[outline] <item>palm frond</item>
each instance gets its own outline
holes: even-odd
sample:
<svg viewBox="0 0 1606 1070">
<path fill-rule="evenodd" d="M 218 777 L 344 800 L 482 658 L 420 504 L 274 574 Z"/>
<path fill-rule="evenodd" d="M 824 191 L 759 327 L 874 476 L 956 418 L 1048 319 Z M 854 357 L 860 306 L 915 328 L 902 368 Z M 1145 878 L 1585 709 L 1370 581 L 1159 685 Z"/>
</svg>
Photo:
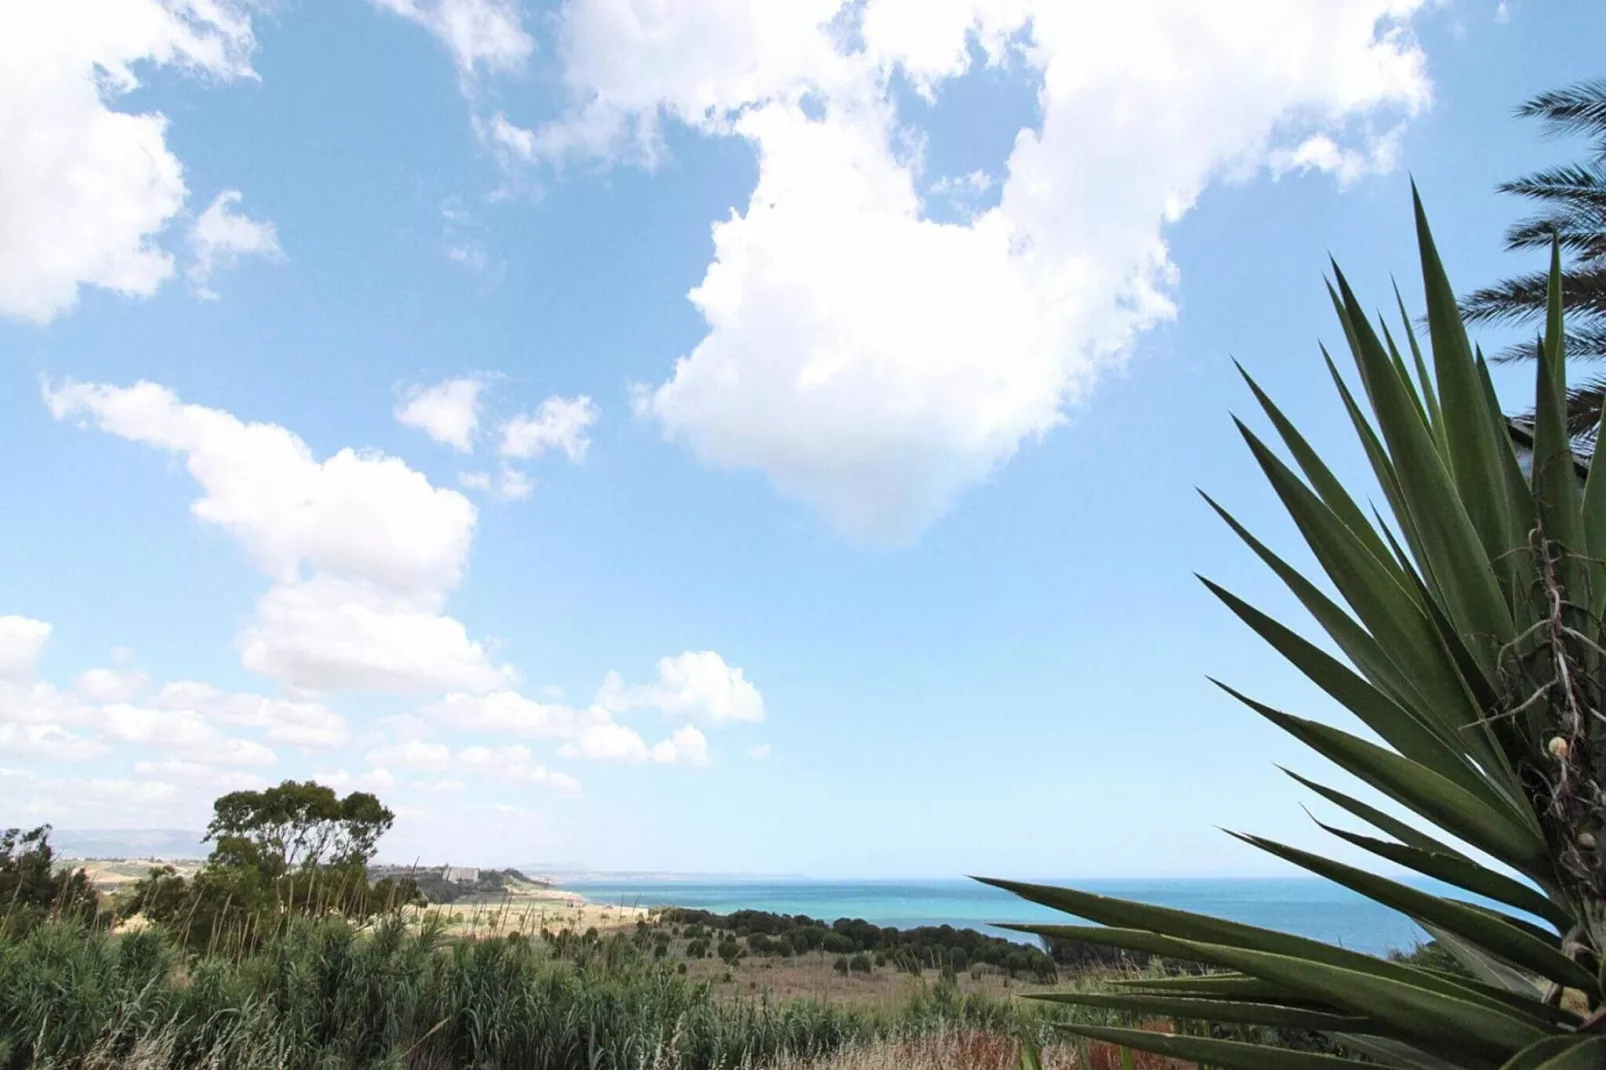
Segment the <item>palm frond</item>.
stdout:
<svg viewBox="0 0 1606 1070">
<path fill-rule="evenodd" d="M 1606 139 L 1606 80 L 1591 80 L 1577 83 L 1571 86 L 1538 94 L 1515 109 L 1515 116 L 1523 118 L 1539 118 L 1545 125 L 1547 135 L 1556 136 L 1571 133 L 1579 133 Z"/>
<path fill-rule="evenodd" d="M 1565 342 L 1567 359 L 1587 361 L 1606 359 L 1606 322 L 1596 326 L 1582 326 L 1566 331 Z M 1536 351 L 1532 340 L 1513 344 L 1497 352 L 1492 359 L 1493 363 L 1501 364 L 1532 360 Z"/>
<path fill-rule="evenodd" d="M 1570 387 L 1567 392 L 1567 432 L 1575 441 L 1592 449 L 1597 440 L 1603 414 L 1606 410 L 1606 376 L 1598 376 L 1577 386 Z M 1536 416 L 1531 409 L 1513 418 L 1513 423 L 1519 427 L 1533 427 Z"/>
<path fill-rule="evenodd" d="M 1460 301 L 1461 317 L 1470 322 L 1523 322 L 1544 315 L 1549 277 L 1545 272 L 1534 272 L 1514 277 L 1475 291 Z M 1571 314 L 1591 318 L 1606 315 L 1606 263 L 1578 266 L 1564 273 L 1560 281 L 1563 301 Z"/>
<path fill-rule="evenodd" d="M 1562 201 L 1569 204 L 1590 205 L 1601 210 L 1606 210 L 1606 169 L 1598 164 L 1566 164 L 1540 170 L 1515 180 L 1503 183 L 1496 187 L 1498 191 L 1539 200 Z"/>
</svg>

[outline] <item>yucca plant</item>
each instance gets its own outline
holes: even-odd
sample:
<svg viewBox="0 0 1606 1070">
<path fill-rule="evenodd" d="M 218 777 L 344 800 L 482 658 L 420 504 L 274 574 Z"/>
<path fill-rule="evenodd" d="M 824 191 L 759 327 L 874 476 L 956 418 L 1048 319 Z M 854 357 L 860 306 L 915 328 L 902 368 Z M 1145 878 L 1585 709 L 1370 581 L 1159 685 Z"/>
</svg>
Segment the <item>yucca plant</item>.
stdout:
<svg viewBox="0 0 1606 1070">
<path fill-rule="evenodd" d="M 1237 699 L 1413 815 L 1406 820 L 1296 773 L 1293 778 L 1381 835 L 1322 827 L 1385 861 L 1471 893 L 1474 901 L 1444 896 L 1252 834 L 1240 839 L 1412 917 L 1463 965 L 1464 972 L 1444 972 L 1211 917 L 1052 887 L 1001 881 L 991 883 L 1094 924 L 1021 927 L 1024 931 L 1140 951 L 1210 969 L 1129 983 L 1117 991 L 1045 997 L 1177 1021 L 1184 1036 L 1090 1026 L 1069 1027 L 1085 1036 L 1226 1068 L 1291 1070 L 1372 1063 L 1415 1070 L 1577 1070 L 1606 1067 L 1606 798 L 1601 791 L 1606 762 L 1606 467 L 1573 457 L 1567 426 L 1559 250 L 1553 250 L 1547 323 L 1539 349 L 1531 457 L 1522 457 L 1495 395 L 1483 356 L 1471 347 L 1418 197 L 1415 206 L 1431 348 L 1431 371 L 1400 303 L 1405 353 L 1386 326 L 1376 330 L 1337 266 L 1329 289 L 1365 396 L 1359 401 L 1324 350 L 1333 380 L 1377 479 L 1393 521 L 1368 513 L 1252 379 L 1247 383 L 1303 478 L 1241 421 L 1239 431 L 1339 597 L 1333 600 L 1211 500 L 1210 504 L 1292 591 L 1343 657 L 1339 658 L 1206 579 L 1207 586 L 1248 625 L 1385 744 L 1272 708 L 1222 684 Z M 1303 1052 L 1216 1037 L 1192 1022 L 1327 1033 L 1344 1055 Z"/>
</svg>

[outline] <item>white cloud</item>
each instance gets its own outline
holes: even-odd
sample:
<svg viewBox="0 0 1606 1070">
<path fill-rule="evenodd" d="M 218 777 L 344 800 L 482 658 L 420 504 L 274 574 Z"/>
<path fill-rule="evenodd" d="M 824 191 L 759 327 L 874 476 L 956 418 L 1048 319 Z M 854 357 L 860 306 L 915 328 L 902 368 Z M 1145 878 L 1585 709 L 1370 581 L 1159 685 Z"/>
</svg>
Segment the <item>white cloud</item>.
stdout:
<svg viewBox="0 0 1606 1070">
<path fill-rule="evenodd" d="M 638 393 L 638 411 L 715 466 L 761 470 L 782 493 L 818 508 L 843 532 L 889 545 L 908 542 L 1027 442 L 1051 431 L 1146 329 L 1174 315 L 1175 274 L 1164 236 L 1212 180 L 1251 175 L 1262 165 L 1323 167 L 1344 181 L 1392 165 L 1397 134 L 1372 132 L 1379 116 L 1394 124 L 1427 106 L 1431 93 L 1424 57 L 1405 25 L 1423 0 L 1293 0 L 1283 3 L 1136 0 L 1118 5 L 1068 4 L 1058 0 L 869 0 L 861 6 L 833 0 L 761 5 L 709 0 L 575 0 L 564 7 L 565 77 L 577 103 L 569 118 L 533 132 L 533 152 L 550 159 L 586 155 L 654 161 L 665 119 L 751 143 L 758 157 L 758 181 L 745 210 L 714 226 L 714 260 L 690 297 L 709 329 L 666 382 Z M 1015 130 L 996 204 L 959 224 L 929 218 L 921 196 L 921 135 L 900 116 L 893 89 L 899 72 L 941 107 L 945 84 L 975 64 L 974 41 L 988 63 L 1008 64 L 1038 81 L 1038 114 Z"/>
<path fill-rule="evenodd" d="M 506 501 L 526 500 L 534 490 L 534 483 L 526 474 L 512 467 L 504 466 L 501 471 L 494 491 L 500 499 Z"/>
<path fill-rule="evenodd" d="M 245 3 L 222 0 L 54 0 L 0 5 L 0 144 L 5 145 L 6 165 L 0 169 L 0 314 L 45 323 L 74 306 L 81 286 L 98 286 L 128 296 L 149 297 L 174 273 L 173 258 L 155 241 L 187 201 L 182 165 L 166 145 L 167 118 L 158 112 L 135 114 L 112 109 L 116 99 L 140 86 L 134 68 L 141 64 L 174 66 L 217 81 L 253 76 L 248 59 L 255 43 Z"/>
<path fill-rule="evenodd" d="M 487 691 L 508 685 L 516 676 L 510 667 L 494 665 L 485 644 L 470 639 L 461 622 L 433 611 L 433 604 L 399 597 L 371 583 L 340 579 L 324 574 L 305 582 L 277 584 L 258 601 L 255 618 L 241 636 L 242 663 L 248 668 L 312 690 L 382 691 L 408 693 L 450 690 Z"/>
<path fill-rule="evenodd" d="M 1334 175 L 1343 188 L 1368 175 L 1386 174 L 1396 168 L 1400 144 L 1405 128 L 1401 123 L 1361 148 L 1343 147 L 1327 134 L 1315 134 L 1291 148 L 1275 150 L 1268 158 L 1268 166 L 1276 178 L 1292 172 L 1318 171 Z"/>
<path fill-rule="evenodd" d="M 478 515 L 472 503 L 457 491 L 437 487 L 396 457 L 346 448 L 320 462 L 297 436 L 279 425 L 243 422 L 230 413 L 181 402 L 169 389 L 145 381 L 127 388 L 71 382 L 43 390 L 55 418 L 86 417 L 108 433 L 180 454 L 205 494 L 191 506 L 196 517 L 236 536 L 276 584 L 259 601 L 255 617 L 241 637 L 243 663 L 292 687 L 316 690 L 491 690 L 511 681 L 511 669 L 493 665 L 485 645 L 469 639 L 461 623 L 440 611 L 462 576 Z"/>
<path fill-rule="evenodd" d="M 101 757 L 110 749 L 101 741 L 72 732 L 57 724 L 30 724 L 0 723 L 0 752 L 10 756 L 58 762 L 84 761 Z"/>
<path fill-rule="evenodd" d="M 706 721 L 710 723 L 763 721 L 764 715 L 763 699 L 757 688 L 746 679 L 742 669 L 728 666 L 715 651 L 688 652 L 678 656 L 661 658 L 657 665 L 657 680 L 649 685 L 627 686 L 617 674 L 610 674 L 598 694 L 597 703 L 614 712 L 643 708 L 657 709 L 669 717 Z"/>
<path fill-rule="evenodd" d="M 535 701 L 515 692 L 505 690 L 483 695 L 451 694 L 426 709 L 429 716 L 457 729 L 502 733 L 539 738 L 568 738 L 578 733 L 588 721 L 585 715 L 565 705 Z"/>
<path fill-rule="evenodd" d="M 462 452 L 470 452 L 478 429 L 481 406 L 480 396 L 486 385 L 483 380 L 475 378 L 458 378 L 444 381 L 431 387 L 414 387 L 408 390 L 403 403 L 396 408 L 395 417 L 401 424 L 422 430 L 433 440 Z"/>
<path fill-rule="evenodd" d="M 763 696 L 739 668 L 731 667 L 714 651 L 703 651 L 659 659 L 657 679 L 649 685 L 631 686 L 616 672 L 609 672 L 590 706 L 581 709 L 558 702 L 537 701 L 510 689 L 477 695 L 454 693 L 423 709 L 430 721 L 458 730 L 563 740 L 559 753 L 570 758 L 631 764 L 706 764 L 709 759 L 706 736 L 693 724 L 684 724 L 667 739 L 650 745 L 636 729 L 615 720 L 615 715 L 648 708 L 682 721 L 699 720 L 715 726 L 764 719 Z"/>
<path fill-rule="evenodd" d="M 421 771 L 444 771 L 451 763 L 451 751 L 446 745 L 432 744 L 418 740 L 408 740 L 396 744 L 368 751 L 364 759 L 371 765 Z"/>
<path fill-rule="evenodd" d="M 487 776 L 501 781 L 545 783 L 558 795 L 575 796 L 581 794 L 581 785 L 577 779 L 566 774 L 553 772 L 538 763 L 529 748 L 519 745 L 498 748 L 472 747 L 459 751 L 456 756 L 456 764 L 459 769 L 476 776 Z"/>
<path fill-rule="evenodd" d="M 70 693 L 62 691 L 50 684 L 0 680 L 0 723 L 27 725 L 53 725 L 68 724 L 80 726 L 94 725 L 98 715 L 95 706 Z"/>
<path fill-rule="evenodd" d="M 553 396 L 544 400 L 534 416 L 520 414 L 503 425 L 500 452 L 505 457 L 524 459 L 537 457 L 550 449 L 561 449 L 571 461 L 581 461 L 585 456 L 590 443 L 586 432 L 599 418 L 600 412 L 588 396 L 569 398 Z"/>
<path fill-rule="evenodd" d="M 612 721 L 588 724 L 573 741 L 564 745 L 559 752 L 566 757 L 631 764 L 651 763 L 662 764 L 706 764 L 708 760 L 706 737 L 696 727 L 688 725 L 673 732 L 670 738 L 649 746 L 637 731 Z"/>
<path fill-rule="evenodd" d="M 101 728 L 105 737 L 120 743 L 156 748 L 173 753 L 184 759 L 211 765 L 271 765 L 277 761 L 272 749 L 256 741 L 225 737 L 203 717 L 191 710 L 146 708 L 122 702 L 105 705 L 101 711 Z"/>
<path fill-rule="evenodd" d="M 139 761 L 134 764 L 134 772 L 141 777 L 156 777 L 171 781 L 177 781 L 216 792 L 259 789 L 268 785 L 264 777 L 238 769 L 222 769 L 200 762 L 171 759 L 158 761 Z"/>
<path fill-rule="evenodd" d="M 52 631 L 52 627 L 49 623 L 16 615 L 0 616 L 0 679 L 23 681 L 31 679 L 39 656 Z"/>
<path fill-rule="evenodd" d="M 401 16 L 424 27 L 448 48 L 465 82 L 480 68 L 495 72 L 516 71 L 534 50 L 534 41 L 523 28 L 518 4 L 512 0 L 373 0 L 377 7 Z"/>
<path fill-rule="evenodd" d="M 267 574 L 280 581 L 296 581 L 303 566 L 359 579 L 425 597 L 457 585 L 477 522 L 474 506 L 456 491 L 432 487 L 424 476 L 397 458 L 346 448 L 319 462 L 301 439 L 280 425 L 243 422 L 228 412 L 183 402 L 169 389 L 146 381 L 129 387 L 69 382 L 44 389 L 45 400 L 55 418 L 88 417 L 107 433 L 179 454 L 205 493 L 191 508 L 198 519 L 223 528 L 242 542 Z"/>
<path fill-rule="evenodd" d="M 753 746 L 748 751 L 748 755 L 751 759 L 758 760 L 766 759 L 772 755 L 772 744 L 765 743 Z"/>
<path fill-rule="evenodd" d="M 313 779 L 340 792 L 355 791 L 376 792 L 394 787 L 397 783 L 397 779 L 387 768 L 369 768 L 361 773 L 354 775 L 343 769 L 313 771 Z M 393 808 L 400 814 L 400 808 Z"/>
<path fill-rule="evenodd" d="M 488 494 L 500 501 L 514 501 L 527 499 L 534 490 L 534 482 L 523 472 L 505 463 L 496 477 L 485 471 L 459 472 L 459 484 L 465 489 Z"/>
<path fill-rule="evenodd" d="M 234 267 L 242 256 L 261 256 L 270 260 L 282 260 L 284 256 L 273 224 L 252 219 L 233 210 L 244 197 L 239 190 L 226 190 L 218 195 L 192 226 L 188 235 L 193 257 L 187 276 L 198 297 L 214 301 L 218 296 L 211 288 L 211 279 L 215 270 Z"/>
<path fill-rule="evenodd" d="M 264 766 L 276 763 L 276 754 L 262 741 L 227 736 L 218 725 L 259 728 L 264 742 L 325 747 L 345 741 L 345 726 L 338 717 L 315 702 L 268 698 L 244 693 L 226 694 L 206 684 L 182 682 L 163 685 L 146 705 L 137 705 L 130 701 L 150 684 L 146 674 L 130 665 L 131 657 L 117 656 L 127 667 L 122 671 L 92 668 L 78 675 L 69 691 L 49 683 L 0 679 L 0 752 L 20 754 L 48 761 L 78 761 L 117 755 L 117 747 L 145 748 L 165 753 L 169 758 L 140 760 L 135 771 L 167 768 L 190 771 L 232 766 Z M 220 772 L 179 778 L 243 784 L 242 776 Z"/>
<path fill-rule="evenodd" d="M 129 701 L 139 694 L 149 683 L 149 678 L 144 672 L 137 669 L 122 671 L 104 668 L 93 668 L 81 673 L 74 683 L 75 692 L 91 702 L 116 702 Z"/>
<path fill-rule="evenodd" d="M 481 141 L 507 166 L 532 163 L 539 157 L 535 132 L 511 123 L 503 112 L 497 112 L 488 121 L 475 117 L 473 121 L 473 129 Z"/>
<path fill-rule="evenodd" d="M 143 777 L 136 779 L 87 777 L 54 778 L 27 771 L 0 770 L 0 808 L 11 814 L 59 824 L 71 823 L 80 827 L 139 828 L 193 818 L 204 820 L 205 804 L 198 796 L 190 800 L 187 817 L 175 814 L 185 803 L 184 792 L 168 781 Z"/>
<path fill-rule="evenodd" d="M 343 719 L 318 701 L 275 699 L 249 693 L 225 693 L 210 685 L 187 681 L 165 685 L 151 701 L 156 708 L 188 710 L 222 724 L 261 729 L 266 742 L 306 748 L 329 748 L 341 746 L 347 741 L 349 732 Z"/>
</svg>

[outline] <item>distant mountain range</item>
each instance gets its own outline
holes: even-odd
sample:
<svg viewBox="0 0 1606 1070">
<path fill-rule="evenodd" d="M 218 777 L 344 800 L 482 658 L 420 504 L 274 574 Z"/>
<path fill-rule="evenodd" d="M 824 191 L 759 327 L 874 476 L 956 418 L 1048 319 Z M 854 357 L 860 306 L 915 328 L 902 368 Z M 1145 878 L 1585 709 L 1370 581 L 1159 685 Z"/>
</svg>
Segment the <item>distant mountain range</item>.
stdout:
<svg viewBox="0 0 1606 1070">
<path fill-rule="evenodd" d="M 83 859 L 123 859 L 134 858 L 197 859 L 206 857 L 211 849 L 202 839 L 202 832 L 168 829 L 53 829 L 50 835 L 50 844 L 60 856 Z"/>
</svg>

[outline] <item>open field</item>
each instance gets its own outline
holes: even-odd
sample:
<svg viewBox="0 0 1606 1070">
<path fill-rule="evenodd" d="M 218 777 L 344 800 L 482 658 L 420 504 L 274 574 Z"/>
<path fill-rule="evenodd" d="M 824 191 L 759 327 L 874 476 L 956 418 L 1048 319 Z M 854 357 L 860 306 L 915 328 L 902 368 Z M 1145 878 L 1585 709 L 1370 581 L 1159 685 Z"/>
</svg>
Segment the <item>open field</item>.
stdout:
<svg viewBox="0 0 1606 1070">
<path fill-rule="evenodd" d="M 544 929 L 552 933 L 567 929 L 579 934 L 593 928 L 601 934 L 631 927 L 648 916 L 648 910 L 587 901 L 558 891 L 545 895 L 515 895 L 496 900 L 463 901 L 413 908 L 408 911 L 409 917 L 419 920 L 429 917 L 440 918 L 450 936 L 496 936 L 512 934 L 536 936 Z"/>
<path fill-rule="evenodd" d="M 914 1039 L 884 1040 L 854 1047 L 822 1059 L 791 1058 L 774 1064 L 765 1070 L 1020 1070 L 1020 1044 L 1008 1038 L 980 1031 L 944 1030 Z M 1121 1051 L 1108 1045 L 1094 1044 L 1085 1046 L 1053 1045 L 1041 1050 L 1042 1070 L 1124 1070 Z M 1131 1070 L 1193 1070 L 1192 1065 L 1147 1053 L 1135 1052 L 1131 1054 Z"/>
<path fill-rule="evenodd" d="M 126 859 L 67 859 L 60 864 L 66 868 L 82 868 L 97 891 L 108 893 L 120 892 L 146 876 L 151 868 L 170 865 L 178 875 L 189 878 L 202 868 L 199 860 Z"/>
</svg>

